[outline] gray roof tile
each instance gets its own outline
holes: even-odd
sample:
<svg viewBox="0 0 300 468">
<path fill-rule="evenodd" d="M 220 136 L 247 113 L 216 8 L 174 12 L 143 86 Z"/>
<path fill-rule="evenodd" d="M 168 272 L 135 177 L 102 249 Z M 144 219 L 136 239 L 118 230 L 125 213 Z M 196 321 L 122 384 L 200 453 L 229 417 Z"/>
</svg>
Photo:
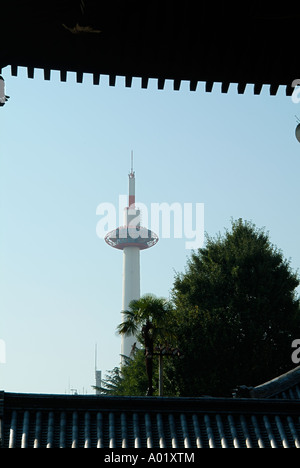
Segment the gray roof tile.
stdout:
<svg viewBox="0 0 300 468">
<path fill-rule="evenodd" d="M 300 401 L 251 399 L 193 398 L 107 397 L 93 396 L 15 394 L 2 392 L 0 396 L 0 426 L 2 446 L 6 448 L 31 447 L 66 448 L 151 448 L 183 449 L 208 448 L 239 448 L 300 447 Z"/>
</svg>

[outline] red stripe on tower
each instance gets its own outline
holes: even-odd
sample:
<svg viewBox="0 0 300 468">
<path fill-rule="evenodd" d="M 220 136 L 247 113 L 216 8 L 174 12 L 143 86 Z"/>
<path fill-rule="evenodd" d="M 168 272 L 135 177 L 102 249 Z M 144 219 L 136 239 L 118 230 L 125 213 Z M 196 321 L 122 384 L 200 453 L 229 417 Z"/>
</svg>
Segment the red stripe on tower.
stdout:
<svg viewBox="0 0 300 468">
<path fill-rule="evenodd" d="M 129 195 L 129 207 L 134 208 L 135 208 L 135 195 Z"/>
</svg>

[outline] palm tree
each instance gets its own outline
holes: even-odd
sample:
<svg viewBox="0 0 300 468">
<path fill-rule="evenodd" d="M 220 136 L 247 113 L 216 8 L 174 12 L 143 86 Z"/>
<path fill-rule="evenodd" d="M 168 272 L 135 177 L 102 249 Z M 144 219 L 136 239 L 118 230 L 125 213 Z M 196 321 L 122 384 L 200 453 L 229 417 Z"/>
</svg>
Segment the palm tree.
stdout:
<svg viewBox="0 0 300 468">
<path fill-rule="evenodd" d="M 152 379 L 153 371 L 153 359 L 154 343 L 165 343 L 167 339 L 172 337 L 171 328 L 171 317 L 172 309 L 170 304 L 165 298 L 158 298 L 151 294 L 147 294 L 136 300 L 131 301 L 129 305 L 129 310 L 123 311 L 125 319 L 117 328 L 118 334 L 123 334 L 128 336 L 132 335 L 136 336 L 138 341 L 142 343 L 145 349 L 146 370 L 148 381 L 148 386 L 147 395 L 152 397 L 153 393 Z"/>
</svg>

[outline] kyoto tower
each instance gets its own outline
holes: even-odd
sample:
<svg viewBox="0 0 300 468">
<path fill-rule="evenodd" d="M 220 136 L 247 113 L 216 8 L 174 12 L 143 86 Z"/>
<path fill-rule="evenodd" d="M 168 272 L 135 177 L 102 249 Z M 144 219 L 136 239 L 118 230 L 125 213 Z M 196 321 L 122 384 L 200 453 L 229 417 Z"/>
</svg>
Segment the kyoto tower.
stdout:
<svg viewBox="0 0 300 468">
<path fill-rule="evenodd" d="M 158 242 L 158 236 L 150 230 L 140 225 L 140 219 L 141 213 L 135 204 L 135 173 L 133 170 L 133 156 L 131 153 L 131 170 L 129 174 L 129 190 L 128 205 L 124 210 L 124 225 L 108 233 L 105 237 L 106 243 L 112 247 L 123 251 L 123 287 L 122 310 L 128 310 L 130 301 L 140 299 L 140 250 L 148 249 L 153 246 Z M 137 341 L 134 336 L 126 336 L 122 335 L 121 354 L 129 357 L 134 343 Z M 125 320 L 123 313 L 122 315 L 122 321 Z"/>
</svg>

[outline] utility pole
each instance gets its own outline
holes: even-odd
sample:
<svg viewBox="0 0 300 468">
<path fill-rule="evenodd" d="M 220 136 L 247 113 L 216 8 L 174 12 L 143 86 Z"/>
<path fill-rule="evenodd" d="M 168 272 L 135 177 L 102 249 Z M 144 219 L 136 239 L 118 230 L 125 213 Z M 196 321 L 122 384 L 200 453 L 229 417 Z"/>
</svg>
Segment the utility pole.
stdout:
<svg viewBox="0 0 300 468">
<path fill-rule="evenodd" d="M 181 358 L 185 357 L 184 356 L 178 348 L 171 347 L 167 345 L 157 345 L 154 350 L 155 351 L 153 354 L 158 356 L 159 358 L 159 396 L 163 396 L 163 357 L 166 356 L 170 356 L 174 358 L 176 357 Z"/>
</svg>

